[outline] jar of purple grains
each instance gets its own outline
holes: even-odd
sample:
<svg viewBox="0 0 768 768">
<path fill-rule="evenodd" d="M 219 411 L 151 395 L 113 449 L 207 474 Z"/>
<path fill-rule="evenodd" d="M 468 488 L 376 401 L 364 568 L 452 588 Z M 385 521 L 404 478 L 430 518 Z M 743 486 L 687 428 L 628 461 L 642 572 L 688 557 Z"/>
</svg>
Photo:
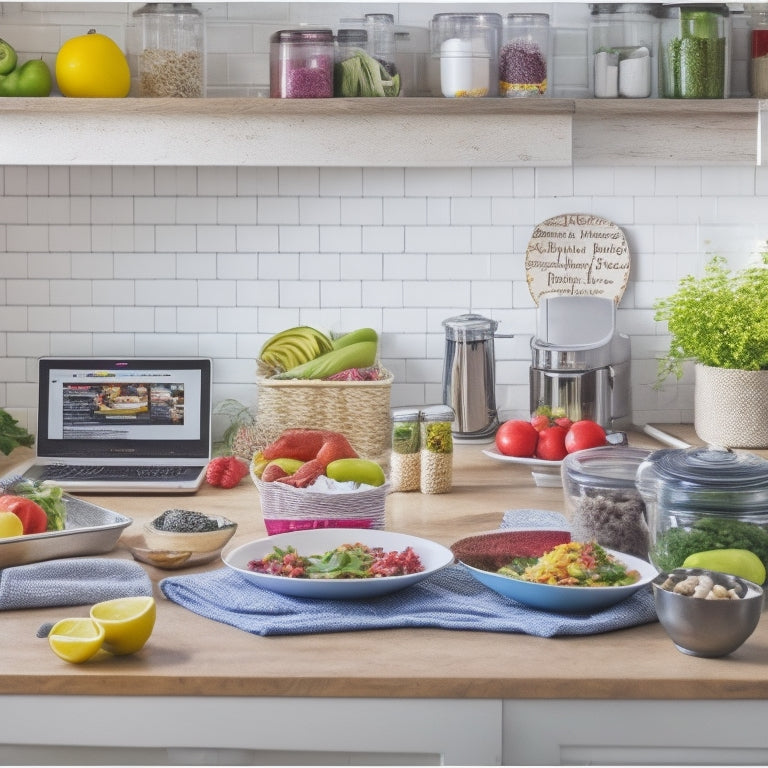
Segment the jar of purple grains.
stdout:
<svg viewBox="0 0 768 768">
<path fill-rule="evenodd" d="M 503 29 L 503 39 L 499 59 L 499 92 L 501 96 L 514 97 L 542 96 L 548 93 L 549 80 L 548 76 L 549 44 L 550 34 L 549 15 L 545 13 L 510 13 L 505 17 Z"/>
<path fill-rule="evenodd" d="M 277 31 L 270 38 L 270 98 L 328 98 L 333 96 L 334 42 L 333 32 L 329 29 L 298 29 Z"/>
</svg>

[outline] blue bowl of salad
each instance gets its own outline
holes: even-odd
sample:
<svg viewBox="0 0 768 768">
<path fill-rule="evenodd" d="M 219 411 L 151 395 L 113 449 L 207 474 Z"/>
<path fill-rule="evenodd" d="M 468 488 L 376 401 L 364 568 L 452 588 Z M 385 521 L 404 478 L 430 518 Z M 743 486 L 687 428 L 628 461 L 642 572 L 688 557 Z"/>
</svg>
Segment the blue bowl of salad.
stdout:
<svg viewBox="0 0 768 768">
<path fill-rule="evenodd" d="M 536 558 L 529 557 L 518 559 L 511 555 L 509 565 L 494 571 L 481 569 L 461 560 L 462 564 L 476 580 L 501 595 L 533 608 L 554 612 L 596 612 L 616 604 L 648 586 L 658 573 L 654 565 L 637 557 L 598 546 L 592 543 L 569 542 L 560 544 Z M 551 579 L 558 583 L 544 583 L 538 579 Z"/>
</svg>

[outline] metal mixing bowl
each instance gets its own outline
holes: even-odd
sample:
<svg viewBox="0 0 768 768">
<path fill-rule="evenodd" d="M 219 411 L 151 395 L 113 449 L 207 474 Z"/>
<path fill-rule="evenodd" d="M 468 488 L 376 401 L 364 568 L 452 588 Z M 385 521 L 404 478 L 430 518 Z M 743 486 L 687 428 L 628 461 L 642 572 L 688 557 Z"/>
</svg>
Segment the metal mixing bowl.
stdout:
<svg viewBox="0 0 768 768">
<path fill-rule="evenodd" d="M 762 587 L 754 583 L 732 575 L 696 568 L 679 568 L 666 573 L 661 573 L 652 581 L 656 610 L 660 622 L 678 649 L 686 654 L 703 657 L 716 657 L 728 655 L 739 648 L 754 631 L 760 619 L 763 608 L 764 596 Z M 715 583 L 736 591 L 741 599 L 707 599 L 679 594 L 661 587 L 668 579 L 676 583 L 690 576 L 704 574 L 710 576 Z"/>
</svg>

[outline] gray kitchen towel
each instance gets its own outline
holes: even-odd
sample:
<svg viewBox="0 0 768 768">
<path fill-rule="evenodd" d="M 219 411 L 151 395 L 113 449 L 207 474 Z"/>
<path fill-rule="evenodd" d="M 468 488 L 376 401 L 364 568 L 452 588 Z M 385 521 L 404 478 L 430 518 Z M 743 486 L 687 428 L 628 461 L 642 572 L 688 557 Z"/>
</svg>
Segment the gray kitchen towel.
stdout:
<svg viewBox="0 0 768 768">
<path fill-rule="evenodd" d="M 137 563 L 125 559 L 95 558 L 59 559 L 18 566 L 6 567 L 0 571 L 0 610 L 9 610 L 55 606 L 88 605 L 115 598 L 144 595 L 152 595 L 152 583 L 144 569 Z"/>
<path fill-rule="evenodd" d="M 363 600 L 322 600 L 288 597 L 260 588 L 239 573 L 228 568 L 197 574 L 167 577 L 160 582 L 160 589 L 168 599 L 204 617 L 259 635 L 281 635 L 407 627 L 421 627 L 528 634 L 544 637 L 597 634 L 657 621 L 651 586 L 645 587 L 617 605 L 595 613 L 553 613 L 530 608 L 502 596 L 480 584 L 459 564 L 447 567 L 415 585 L 389 595 Z M 514 510 L 506 513 L 501 527 L 568 527 L 566 519 L 558 513 L 533 510 Z"/>
</svg>

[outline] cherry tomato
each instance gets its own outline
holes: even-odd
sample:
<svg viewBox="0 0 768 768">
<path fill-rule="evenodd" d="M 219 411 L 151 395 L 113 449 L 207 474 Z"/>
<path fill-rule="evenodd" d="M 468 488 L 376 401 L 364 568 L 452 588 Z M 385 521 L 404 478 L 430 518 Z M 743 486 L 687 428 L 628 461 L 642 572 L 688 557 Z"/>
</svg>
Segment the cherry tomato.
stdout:
<svg viewBox="0 0 768 768">
<path fill-rule="evenodd" d="M 553 461 L 560 461 L 566 456 L 567 452 L 565 442 L 568 431 L 563 427 L 558 425 L 554 425 L 543 430 L 539 434 L 539 438 L 536 450 L 536 456 L 541 459 Z"/>
<path fill-rule="evenodd" d="M 46 512 L 36 502 L 21 496 L 17 496 L 9 494 L 0 495 L 0 510 L 11 512 L 21 519 L 24 535 L 45 532 L 48 524 Z"/>
<path fill-rule="evenodd" d="M 529 421 L 521 420 L 510 420 L 503 423 L 497 431 L 495 441 L 500 453 L 509 456 L 530 458 L 535 454 L 539 433 Z"/>
<path fill-rule="evenodd" d="M 581 420 L 572 424 L 565 439 L 565 446 L 568 453 L 595 447 L 603 446 L 607 443 L 605 430 L 596 422 L 589 420 Z"/>
</svg>

